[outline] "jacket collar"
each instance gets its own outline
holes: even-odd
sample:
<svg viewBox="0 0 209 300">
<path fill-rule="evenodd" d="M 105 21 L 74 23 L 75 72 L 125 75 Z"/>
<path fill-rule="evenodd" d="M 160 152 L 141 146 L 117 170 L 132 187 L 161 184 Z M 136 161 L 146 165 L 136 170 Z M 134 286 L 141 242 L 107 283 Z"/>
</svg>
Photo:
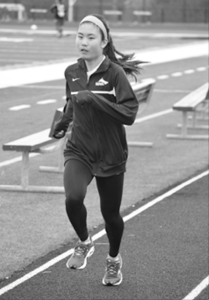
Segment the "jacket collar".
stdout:
<svg viewBox="0 0 209 300">
<path fill-rule="evenodd" d="M 106 71 L 109 67 L 110 63 L 110 59 L 106 56 L 104 60 L 96 71 L 95 73 L 98 73 Z M 85 60 L 81 58 L 79 58 L 78 61 L 78 65 L 86 72 L 87 72 L 86 63 L 85 65 Z"/>
</svg>

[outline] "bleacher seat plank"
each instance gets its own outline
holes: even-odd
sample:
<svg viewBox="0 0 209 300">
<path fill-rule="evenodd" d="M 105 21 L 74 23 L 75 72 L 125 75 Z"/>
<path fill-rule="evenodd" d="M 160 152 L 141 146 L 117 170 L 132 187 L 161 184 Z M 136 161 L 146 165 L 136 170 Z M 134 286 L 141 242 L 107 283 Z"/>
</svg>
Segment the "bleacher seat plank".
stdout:
<svg viewBox="0 0 209 300">
<path fill-rule="evenodd" d="M 196 90 L 190 93 L 185 97 L 173 105 L 173 109 L 182 111 L 183 110 L 188 111 L 192 111 L 196 110 L 197 106 L 201 103 L 206 99 L 206 95 L 208 90 L 208 83 L 205 84 Z"/>
<path fill-rule="evenodd" d="M 3 150 L 15 151 L 22 152 L 32 152 L 39 151 L 40 147 L 42 147 L 47 145 L 50 143 L 54 143 L 55 141 L 50 137 L 49 136 L 50 129 L 47 129 L 42 131 L 28 136 L 14 141 L 12 142 L 7 143 L 3 145 Z"/>
</svg>

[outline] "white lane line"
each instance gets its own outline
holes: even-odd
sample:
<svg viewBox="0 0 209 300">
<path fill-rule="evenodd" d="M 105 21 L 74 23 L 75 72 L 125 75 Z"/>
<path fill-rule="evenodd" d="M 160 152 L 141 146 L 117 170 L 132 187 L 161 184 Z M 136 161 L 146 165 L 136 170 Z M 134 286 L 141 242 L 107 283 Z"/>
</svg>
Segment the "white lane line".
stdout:
<svg viewBox="0 0 209 300">
<path fill-rule="evenodd" d="M 145 210 L 159 202 L 172 195 L 185 187 L 198 180 L 208 175 L 209 174 L 209 170 L 208 170 L 190 179 L 185 182 L 181 183 L 181 184 L 160 196 L 153 200 L 149 202 L 143 206 L 136 210 L 131 213 L 123 218 L 124 220 L 125 221 L 126 221 L 132 218 L 140 213 Z"/>
<path fill-rule="evenodd" d="M 0 163 L 0 167 L 3 167 L 14 163 L 18 162 L 22 160 L 22 157 L 20 156 L 15 158 L 14 158 Z M 28 156 L 31 157 L 33 157 L 41 154 L 37 153 L 32 153 Z"/>
<path fill-rule="evenodd" d="M 18 106 L 10 107 L 9 110 L 16 111 L 28 108 L 31 106 L 29 105 L 20 105 Z"/>
<path fill-rule="evenodd" d="M 193 69 L 188 69 L 190 70 L 185 70 L 184 73 L 187 74 L 191 74 L 195 72 Z"/>
<path fill-rule="evenodd" d="M 176 77 L 182 76 L 183 75 L 182 72 L 174 72 L 176 73 L 172 73 L 171 76 Z"/>
<path fill-rule="evenodd" d="M 179 77 L 183 75 L 184 74 L 191 74 L 195 72 L 195 70 L 192 69 L 189 69 L 181 72 L 177 72 L 173 73 L 170 75 L 163 74 L 163 75 L 156 76 L 156 79 L 161 80 L 168 79 L 170 76 L 175 77 Z M 196 69 L 196 71 L 205 71 L 208 68 L 206 67 L 200 67 Z M 147 80 L 145 79 L 141 80 L 143 81 Z"/>
<path fill-rule="evenodd" d="M 208 276 L 195 288 L 184 298 L 182 299 L 185 300 L 192 300 L 196 298 L 209 284 L 209 276 Z"/>
<path fill-rule="evenodd" d="M 173 112 L 173 109 L 170 109 L 166 110 L 153 114 L 140 118 L 136 119 L 134 123 L 134 124 L 136 123 L 140 123 L 154 118 L 159 117 L 166 114 Z"/>
<path fill-rule="evenodd" d="M 200 71 L 204 71 L 208 68 L 204 67 L 199 67 L 195 70 Z"/>
<path fill-rule="evenodd" d="M 29 38 L 12 38 L 4 37 L 0 37 L 0 42 L 14 42 L 18 43 L 27 42 L 31 42 L 35 39 Z"/>
<path fill-rule="evenodd" d="M 154 92 L 157 93 L 155 92 L 164 93 L 173 93 L 171 94 L 178 93 L 183 93 L 187 94 L 193 92 L 190 90 L 175 90 L 169 89 L 171 90 L 167 89 L 155 89 Z"/>
<path fill-rule="evenodd" d="M 155 80 L 155 78 L 145 78 L 141 80 L 142 82 L 151 81 Z M 131 83 L 133 86 L 138 83 L 134 81 L 133 81 Z"/>
<path fill-rule="evenodd" d="M 45 100 L 39 101 L 36 103 L 39 105 L 43 105 L 56 102 L 58 100 L 54 99 L 47 99 L 49 100 Z"/>
<path fill-rule="evenodd" d="M 157 79 L 162 80 L 169 78 L 169 75 L 160 75 L 156 77 Z"/>
<path fill-rule="evenodd" d="M 54 258 L 49 261 L 41 266 L 30 272 L 22 277 L 7 285 L 0 289 L 0 296 L 9 291 L 33 277 L 49 268 L 70 255 L 73 251 L 73 249 L 71 249 Z M 125 222 L 144 211 L 165 199 L 174 194 L 185 187 L 196 181 L 209 174 L 209 170 L 206 171 L 190 179 L 160 196 L 141 207 L 123 218 Z M 93 236 L 92 237 L 93 242 L 106 234 L 106 232 L 104 229 Z"/>
<path fill-rule="evenodd" d="M 22 62 L 27 63 L 31 62 L 31 59 L 28 59 L 28 60 L 24 58 L 25 59 L 20 59 L 11 57 L 7 58 L 9 57 L 4 58 L 6 57 L 2 57 L 2 52 L 1 54 L 0 61 L 4 62 L 5 64 L 5 60 L 7 64 L 4 66 L 9 66 L 9 62 L 17 62 L 21 63 Z M 13 68 L 13 65 L 12 66 Z"/>
<path fill-rule="evenodd" d="M 64 90 L 65 89 L 64 85 L 62 86 L 58 86 L 42 85 L 23 85 L 19 87 L 22 88 L 30 88 L 28 89 L 32 88 L 35 89 L 33 88 L 38 89 L 51 89 L 49 90 L 54 89 L 60 89 Z"/>
</svg>

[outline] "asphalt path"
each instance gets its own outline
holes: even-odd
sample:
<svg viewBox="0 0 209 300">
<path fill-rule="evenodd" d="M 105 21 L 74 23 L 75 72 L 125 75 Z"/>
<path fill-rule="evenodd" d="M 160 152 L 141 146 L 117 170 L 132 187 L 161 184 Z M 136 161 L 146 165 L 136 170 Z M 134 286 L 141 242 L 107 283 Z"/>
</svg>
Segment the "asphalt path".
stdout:
<svg viewBox="0 0 209 300">
<path fill-rule="evenodd" d="M 121 251 L 123 259 L 123 273 L 124 279 L 121 285 L 117 287 L 104 287 L 101 282 L 105 266 L 105 260 L 108 250 L 108 244 L 106 234 L 95 240 L 96 251 L 88 261 L 87 267 L 83 270 L 70 270 L 65 267 L 66 257 L 53 265 L 1 295 L 1 300 L 32 300 L 99 299 L 115 299 L 166 300 L 178 300 L 182 299 L 193 300 L 208 300 L 208 288 L 207 284 L 195 294 L 195 290 L 208 275 L 208 191 L 208 175 L 203 177 L 177 190 L 165 195 L 162 200 L 153 204 L 159 196 L 137 204 L 123 213 L 123 216 L 131 216 L 131 212 L 139 210 L 137 214 L 126 221 Z M 57 252 L 43 258 L 23 271 L 15 275 L 12 279 L 14 281 L 30 273 L 33 269 L 38 268 L 50 259 L 55 259 Z M 60 254 L 73 247 L 72 243 L 59 250 Z M 101 232 L 102 227 L 90 233 L 94 236 Z M 0 294 L 6 283 L 4 281 L 0 286 Z"/>
</svg>

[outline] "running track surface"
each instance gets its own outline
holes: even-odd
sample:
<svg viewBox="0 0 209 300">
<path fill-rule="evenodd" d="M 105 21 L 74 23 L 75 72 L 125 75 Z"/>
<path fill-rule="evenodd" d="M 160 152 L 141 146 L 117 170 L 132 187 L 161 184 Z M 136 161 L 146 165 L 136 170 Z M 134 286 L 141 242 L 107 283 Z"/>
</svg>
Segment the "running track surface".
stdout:
<svg viewBox="0 0 209 300">
<path fill-rule="evenodd" d="M 208 263 L 207 259 L 208 249 L 207 221 L 208 217 L 207 213 L 208 185 L 208 176 L 185 188 L 178 193 L 166 199 L 127 222 L 121 251 L 124 261 L 123 273 L 125 278 L 121 287 L 113 288 L 102 287 L 101 281 L 104 271 L 105 258 L 108 250 L 106 235 L 95 241 L 97 250 L 84 271 L 72 272 L 64 268 L 66 259 L 46 270 L 12 290 L 0 296 L 0 299 L 103 299 L 139 299 L 144 300 L 167 299 L 171 300 L 182 299 L 192 291 L 208 274 Z M 51 253 L 46 257 L 38 261 L 23 272 L 15 275 L 9 280 L 1 283 L 0 290 L 5 285 L 51 259 L 57 253 Z M 208 287 L 196 297 L 194 292 L 188 300 L 197 299 L 208 300 Z M 63 248 L 58 250 L 59 254 L 73 247 L 72 243 Z M 145 202 L 137 204 L 141 207 Z"/>
<path fill-rule="evenodd" d="M 124 261 L 123 268 L 124 279 L 121 285 L 117 287 L 104 287 L 101 282 L 102 277 L 104 273 L 105 259 L 108 249 L 106 234 L 95 241 L 96 249 L 94 254 L 89 260 L 86 269 L 77 271 L 67 269 L 65 265 L 67 258 L 64 259 L 1 296 L 1 300 L 22 300 L 31 299 L 35 300 L 91 299 L 114 299 L 169 300 L 186 299 L 208 300 L 208 286 L 198 290 L 198 296 L 195 289 L 208 275 L 208 200 L 208 175 L 191 183 L 138 214 L 126 222 L 121 252 Z M 17 276 L 20 277 L 46 262 L 50 257 L 46 257 Z M 152 204 L 153 198 L 136 204 L 134 210 L 144 206 L 148 203 Z M 68 248 L 64 247 L 60 252 L 65 252 Z M 124 215 L 128 215 L 132 212 L 128 210 Z M 68 249 L 74 245 L 70 244 Z M 92 235 L 97 234 L 96 230 Z M 6 285 L 5 281 L 1 286 Z"/>
</svg>

